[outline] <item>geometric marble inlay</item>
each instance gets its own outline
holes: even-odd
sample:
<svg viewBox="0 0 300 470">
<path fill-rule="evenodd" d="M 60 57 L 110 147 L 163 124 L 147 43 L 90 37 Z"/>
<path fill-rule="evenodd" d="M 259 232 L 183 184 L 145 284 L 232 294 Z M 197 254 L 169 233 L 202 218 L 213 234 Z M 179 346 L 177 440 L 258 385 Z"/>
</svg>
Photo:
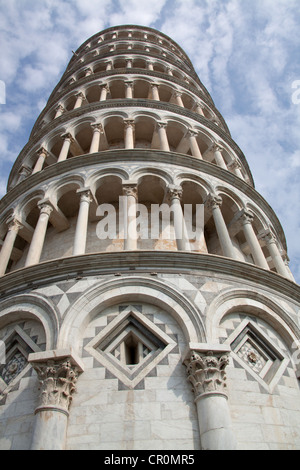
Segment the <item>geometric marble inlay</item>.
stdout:
<svg viewBox="0 0 300 470">
<path fill-rule="evenodd" d="M 232 357 L 243 367 L 266 389 L 271 392 L 280 379 L 288 364 L 289 360 L 274 342 L 254 323 L 249 319 L 246 318 L 239 326 L 229 337 L 225 342 L 231 345 L 232 353 Z"/>
<path fill-rule="evenodd" d="M 3 343 L 5 344 L 5 363 L 0 366 L 0 394 L 8 393 L 9 389 L 13 386 L 29 371 L 31 367 L 28 362 L 28 355 L 33 352 L 37 352 L 41 350 L 24 331 L 19 326 L 15 326 L 3 339 Z"/>
<path fill-rule="evenodd" d="M 91 341 L 84 348 L 122 382 L 128 387 L 133 388 L 177 345 L 172 338 L 171 338 L 156 325 L 135 308 L 131 305 L 124 310 L 112 321 Z"/>
</svg>

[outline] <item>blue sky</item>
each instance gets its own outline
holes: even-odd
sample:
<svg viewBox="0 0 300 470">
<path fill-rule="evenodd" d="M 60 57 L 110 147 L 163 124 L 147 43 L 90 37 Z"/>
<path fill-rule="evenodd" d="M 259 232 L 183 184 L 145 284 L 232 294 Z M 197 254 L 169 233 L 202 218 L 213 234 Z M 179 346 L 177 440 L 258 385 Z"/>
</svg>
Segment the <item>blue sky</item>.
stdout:
<svg viewBox="0 0 300 470">
<path fill-rule="evenodd" d="M 278 215 L 286 234 L 291 262 L 290 266 L 299 284 L 300 277 L 300 103 L 293 99 L 293 83 L 300 78 L 300 15 L 299 0 L 150 0 L 48 0 L 0 0 L 0 79 L 6 86 L 6 104 L 0 104 L 0 198 L 5 194 L 8 175 L 14 161 L 28 139 L 31 128 L 65 69 L 72 54 L 85 40 L 104 28 L 121 24 L 138 24 L 156 28 L 173 38 L 189 55 L 201 80 L 211 94 L 217 107 L 226 120 L 233 137 L 246 156 L 254 177 L 256 188 L 265 198 Z"/>
</svg>

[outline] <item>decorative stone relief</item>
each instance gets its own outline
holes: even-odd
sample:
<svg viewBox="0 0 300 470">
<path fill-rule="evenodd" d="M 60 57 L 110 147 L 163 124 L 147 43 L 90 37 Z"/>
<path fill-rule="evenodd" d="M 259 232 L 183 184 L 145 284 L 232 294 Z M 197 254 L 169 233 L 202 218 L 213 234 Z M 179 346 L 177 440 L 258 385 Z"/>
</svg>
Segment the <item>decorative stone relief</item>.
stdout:
<svg viewBox="0 0 300 470">
<path fill-rule="evenodd" d="M 85 350 L 91 355 L 126 386 L 130 388 L 135 388 L 149 372 L 167 356 L 175 347 L 177 343 L 146 317 L 133 306 L 129 306 L 112 321 L 94 338 L 85 346 Z"/>
<path fill-rule="evenodd" d="M 196 399 L 207 393 L 217 393 L 226 394 L 227 385 L 226 384 L 226 376 L 225 369 L 229 362 L 229 358 L 227 354 L 217 354 L 210 351 L 204 354 L 193 351 L 189 360 L 185 361 L 185 365 L 187 366 L 188 381 L 192 384 Z"/>
<path fill-rule="evenodd" d="M 68 413 L 72 400 L 72 396 L 76 390 L 76 383 L 78 378 L 79 372 L 78 368 L 72 364 L 69 359 L 64 359 L 59 361 L 49 360 L 44 363 L 40 362 L 32 364 L 37 373 L 39 381 L 40 398 L 38 408 L 36 409 L 51 408 L 58 408 Z"/>
<path fill-rule="evenodd" d="M 289 360 L 275 342 L 256 324 L 249 318 L 245 318 L 235 330 L 231 334 L 225 342 L 231 346 L 233 359 L 241 366 L 269 392 L 271 393 L 289 364 Z"/>
</svg>

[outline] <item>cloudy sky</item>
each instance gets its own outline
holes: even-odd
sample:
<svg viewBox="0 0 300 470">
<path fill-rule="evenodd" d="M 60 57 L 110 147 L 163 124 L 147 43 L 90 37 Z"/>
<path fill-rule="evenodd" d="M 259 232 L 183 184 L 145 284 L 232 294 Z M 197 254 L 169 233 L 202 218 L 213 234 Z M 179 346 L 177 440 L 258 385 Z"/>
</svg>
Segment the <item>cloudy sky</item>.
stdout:
<svg viewBox="0 0 300 470">
<path fill-rule="evenodd" d="M 290 266 L 299 284 L 300 280 L 300 56 L 300 5 L 298 0 L 0 0 L 0 198 L 5 194 L 7 180 L 12 164 L 28 139 L 31 128 L 71 58 L 72 54 L 85 40 L 104 28 L 122 24 L 136 24 L 148 26 L 158 29 L 174 39 L 189 55 L 201 80 L 211 94 L 217 107 L 226 120 L 234 139 L 243 151 L 248 161 L 254 177 L 256 188 L 265 198 L 276 212 L 284 228 L 289 248 Z"/>
</svg>

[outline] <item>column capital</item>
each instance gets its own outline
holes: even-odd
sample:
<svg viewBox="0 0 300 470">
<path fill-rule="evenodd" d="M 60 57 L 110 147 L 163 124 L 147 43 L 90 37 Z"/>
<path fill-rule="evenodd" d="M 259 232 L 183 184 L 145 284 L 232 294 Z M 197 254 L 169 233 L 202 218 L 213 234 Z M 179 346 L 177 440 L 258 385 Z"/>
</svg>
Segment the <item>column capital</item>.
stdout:
<svg viewBox="0 0 300 470">
<path fill-rule="evenodd" d="M 195 401 L 207 395 L 222 395 L 227 397 L 227 392 L 226 375 L 225 371 L 226 367 L 229 363 L 229 352 L 223 352 L 209 351 L 205 352 L 195 351 L 191 351 L 189 359 L 185 360 L 184 363 L 187 368 L 188 381 L 192 384 L 195 395 Z"/>
<path fill-rule="evenodd" d="M 28 359 L 38 376 L 40 393 L 38 406 L 36 412 L 50 409 L 60 411 L 68 415 L 73 396 L 76 390 L 76 384 L 79 374 L 83 372 L 83 368 L 79 361 L 74 358 L 68 351 L 58 351 L 48 351 L 44 353 L 34 353 L 30 354 Z"/>
<path fill-rule="evenodd" d="M 242 167 L 241 166 L 240 162 L 236 159 L 232 160 L 228 165 L 228 168 L 231 169 L 236 169 L 241 170 Z"/>
<path fill-rule="evenodd" d="M 198 135 L 198 131 L 193 129 L 188 129 L 186 135 L 188 137 L 197 137 Z"/>
<path fill-rule="evenodd" d="M 103 83 L 99 84 L 99 85 L 101 89 L 107 89 L 105 90 L 109 91 L 109 87 L 108 83 Z"/>
<path fill-rule="evenodd" d="M 103 133 L 103 127 L 101 123 L 94 123 L 90 125 L 92 126 L 91 127 L 94 132 L 98 132 L 96 131 Z"/>
<path fill-rule="evenodd" d="M 156 123 L 158 128 L 161 129 L 161 128 L 165 129 L 167 127 L 168 123 L 166 122 L 161 121 L 157 121 L 157 123 Z"/>
<path fill-rule="evenodd" d="M 240 218 L 242 225 L 249 224 L 251 224 L 251 226 L 254 219 L 254 217 L 253 213 L 247 210 L 242 210 L 240 216 Z"/>
<path fill-rule="evenodd" d="M 181 200 L 183 192 L 182 188 L 180 186 L 170 185 L 167 189 L 167 194 L 170 199 L 170 200 L 177 199 Z"/>
<path fill-rule="evenodd" d="M 38 203 L 38 207 L 40 211 L 40 214 L 45 214 L 49 216 L 50 216 L 54 209 L 53 205 L 47 200 L 43 200 Z"/>
<path fill-rule="evenodd" d="M 135 124 L 135 121 L 131 119 L 124 119 L 124 122 L 125 128 L 129 127 L 134 128 Z"/>
<path fill-rule="evenodd" d="M 13 231 L 18 232 L 23 226 L 23 225 L 16 217 L 12 216 L 6 221 L 6 223 L 8 227 L 8 231 Z"/>
<path fill-rule="evenodd" d="M 257 237 L 258 239 L 262 239 L 267 245 L 272 243 L 277 244 L 276 242 L 276 238 L 274 234 L 271 230 L 272 229 L 268 229 L 263 231 L 259 233 L 258 233 Z"/>
<path fill-rule="evenodd" d="M 60 137 L 64 140 L 70 140 L 68 141 L 73 142 L 75 141 L 72 135 L 70 134 L 72 133 L 64 133 L 66 134 L 62 134 Z"/>
<path fill-rule="evenodd" d="M 40 156 L 44 156 L 42 157 L 46 158 L 50 155 L 49 154 L 45 148 L 43 147 L 39 148 L 37 151 L 37 155 Z"/>
<path fill-rule="evenodd" d="M 83 92 L 80 92 L 76 93 L 75 97 L 78 98 L 86 99 L 85 98 L 85 96 Z"/>
<path fill-rule="evenodd" d="M 138 197 L 138 191 L 137 184 L 135 183 L 124 183 L 122 187 L 123 191 L 123 195 L 126 196 L 131 196 L 135 198 L 136 200 Z"/>
<path fill-rule="evenodd" d="M 217 151 L 222 152 L 224 149 L 223 145 L 217 142 L 213 142 L 215 143 L 212 143 L 211 148 L 210 146 L 211 151 L 215 152 Z"/>
<path fill-rule="evenodd" d="M 80 197 L 81 202 L 86 202 L 91 203 L 94 199 L 91 191 L 90 188 L 82 188 L 77 190 L 77 193 Z"/>
<path fill-rule="evenodd" d="M 128 87 L 132 87 L 134 83 L 133 80 L 127 80 L 129 81 L 125 81 L 124 84 Z"/>
<path fill-rule="evenodd" d="M 56 113 L 58 111 L 61 111 L 63 113 L 65 110 L 64 106 L 61 104 L 60 104 L 56 106 L 55 109 Z"/>
<path fill-rule="evenodd" d="M 220 196 L 213 194 L 209 194 L 206 199 L 205 202 L 205 206 L 206 206 L 208 210 L 212 210 L 218 207 L 221 207 L 223 202 L 221 196 Z"/>
</svg>

